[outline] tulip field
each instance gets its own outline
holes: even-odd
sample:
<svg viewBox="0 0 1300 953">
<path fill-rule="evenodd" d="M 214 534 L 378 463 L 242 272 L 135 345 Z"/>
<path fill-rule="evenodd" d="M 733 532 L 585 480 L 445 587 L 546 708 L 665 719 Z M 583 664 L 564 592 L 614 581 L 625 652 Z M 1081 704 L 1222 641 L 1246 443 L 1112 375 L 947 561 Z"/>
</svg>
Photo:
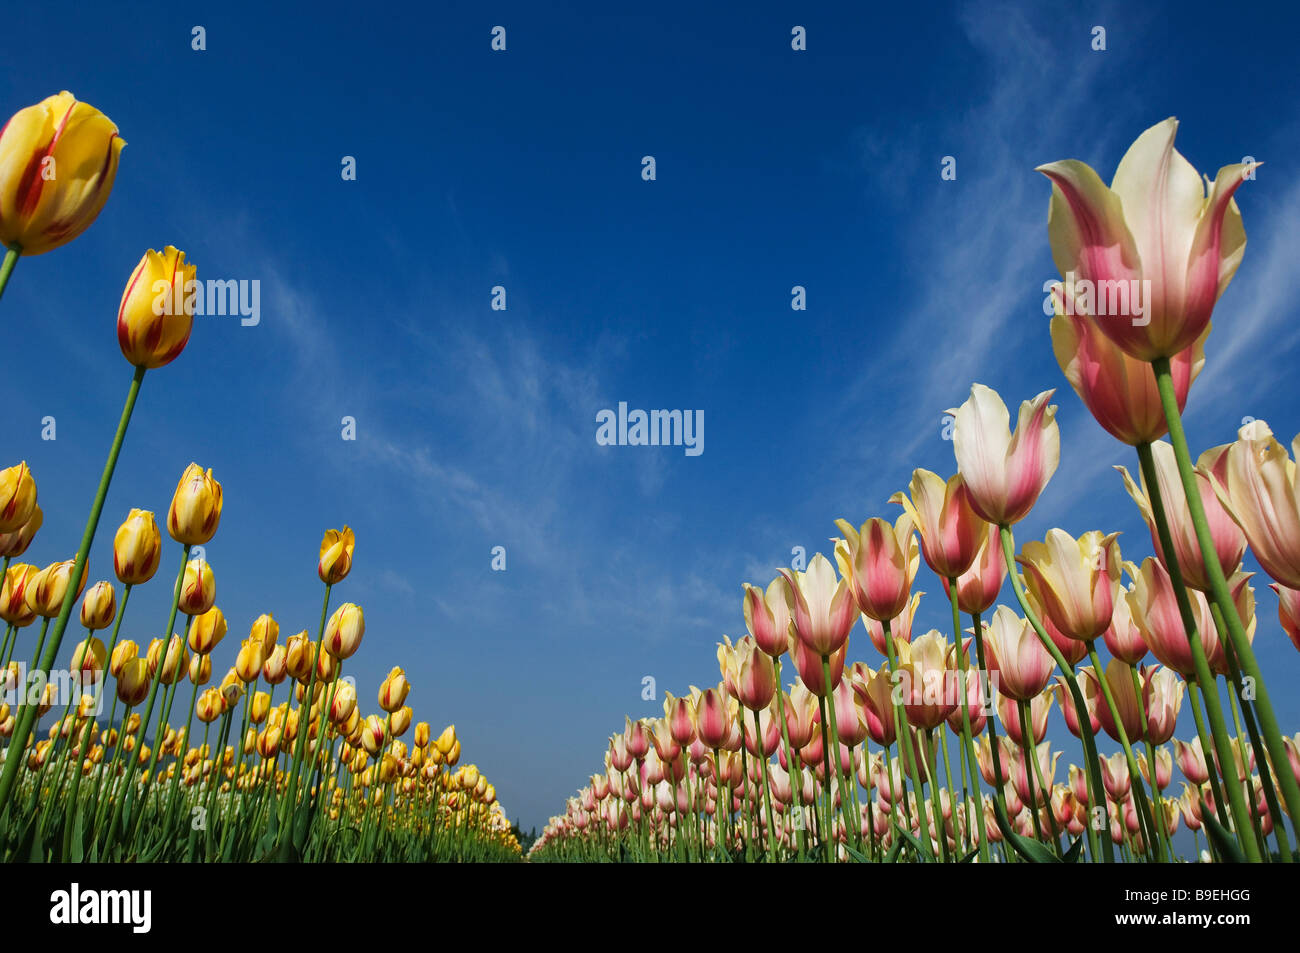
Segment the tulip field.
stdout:
<svg viewBox="0 0 1300 953">
<path fill-rule="evenodd" d="M 1173 146 L 1177 123 L 1170 119 L 1143 132 L 1124 155 L 1110 187 L 1087 164 L 1068 159 L 1038 168 L 1051 184 L 1048 237 L 1063 280 L 1053 285 L 1052 344 L 1065 378 L 1105 431 L 1134 450 L 1135 474 L 1120 468 L 1125 488 L 1150 528 L 1150 544 L 1121 551 L 1117 533 L 1049 531 L 1043 540 L 1017 538 L 1016 530 L 1062 462 L 1052 390 L 1021 402 L 1014 424 L 1002 396 L 977 382 L 952 417 L 956 472 L 948 477 L 918 468 L 891 515 L 837 521 L 832 559 L 817 553 L 803 569 L 783 570 L 764 588 L 746 583 L 741 597 L 747 636 L 717 643 L 718 684 L 664 697 L 663 718 L 628 720 L 611 737 L 602 770 L 568 801 L 528 852 L 531 860 L 1129 863 L 1193 861 L 1294 863 L 1300 807 L 1300 734 L 1287 735 L 1276 717 L 1268 689 L 1292 690 L 1285 679 L 1266 680 L 1253 651 L 1255 637 L 1300 641 L 1300 435 L 1287 451 L 1262 419 L 1246 422 L 1234 443 L 1192 454 L 1180 415 L 1203 363 L 1213 307 L 1242 260 L 1246 235 L 1233 194 L 1252 172 L 1250 163 L 1226 166 L 1205 182 Z M 921 559 L 950 602 L 951 627 L 914 632 Z M 1045 734 L 1054 704 L 1082 748 L 1081 762 L 1065 764 Z M 1249 548 L 1272 581 L 1260 600 L 1242 561 Z M 1185 703 L 1192 709 L 1196 734 L 1176 737 L 1176 721 Z M 1192 832 L 1191 849 L 1174 845 L 1180 829 Z M 1155 290 L 1118 297 L 1115 287 Z"/>
<path fill-rule="evenodd" d="M 355 539 L 351 528 L 325 530 L 316 569 L 324 591 L 318 628 L 283 637 L 272 614 L 258 616 L 233 652 L 211 565 L 200 554 L 220 529 L 224 492 L 212 472 L 193 463 L 182 473 L 163 521 L 172 545 L 166 549 L 154 511 L 132 508 L 113 536 L 113 580 L 88 582 L 87 557 L 146 371 L 169 365 L 187 347 L 193 325 L 195 268 L 177 248 L 146 252 L 126 282 L 116 322 L 121 352 L 134 370 L 116 433 L 76 556 L 40 567 L 21 561 L 44 525 L 34 474 L 24 461 L 0 471 L 0 617 L 6 625 L 0 656 L 7 701 L 0 706 L 0 733 L 6 740 L 0 784 L 0 851 L 6 861 L 462 861 L 515 859 L 521 851 L 488 779 L 463 759 L 454 725 L 435 736 L 405 703 L 410 687 L 402 668 L 394 667 L 373 695 L 344 680 L 344 662 L 361 650 L 366 625 L 362 606 L 334 599 L 352 569 Z M 1 294 L 20 256 L 45 253 L 75 238 L 93 222 L 109 197 L 123 143 L 114 124 L 96 109 L 64 91 L 16 114 L 0 132 L 0 235 L 7 250 L 0 272 Z M 176 568 L 166 635 L 143 646 L 120 635 L 132 591 L 153 581 L 165 557 Z M 77 169 L 77 176 L 48 180 L 38 174 L 43 156 Z M 69 668 L 55 671 L 60 648 L 75 639 Z"/>
<path fill-rule="evenodd" d="M 404 634 L 367 626 L 365 608 L 382 590 L 358 586 L 353 566 L 399 564 L 351 513 L 313 519 L 307 545 L 245 535 L 242 553 L 264 548 L 283 556 L 286 578 L 266 583 L 280 601 L 237 618 L 222 611 L 223 558 L 206 550 L 225 533 L 221 454 L 179 467 L 131 424 L 154 396 L 148 385 L 203 343 L 194 331 L 199 268 L 176 246 L 144 250 L 133 271 L 112 278 L 121 366 L 104 331 L 81 341 L 126 384 L 116 430 L 86 437 L 109 448 L 89 499 L 70 498 L 52 451 L 6 436 L 0 470 L 0 856 L 6 863 L 309 862 L 988 864 L 1292 864 L 1300 862 L 1300 724 L 1293 720 L 1300 628 L 1300 402 L 1289 420 L 1244 417 L 1233 442 L 1213 446 L 1182 418 L 1214 347 L 1211 318 L 1245 258 L 1246 228 L 1235 197 L 1260 166 L 1248 157 L 1205 176 L 1175 148 L 1177 120 L 1121 127 L 1128 150 L 1113 170 L 1069 158 L 1019 170 L 1040 191 L 1047 233 L 1033 238 L 1056 266 L 1042 323 L 1066 387 L 1010 395 L 963 376 L 948 415 L 953 460 L 941 473 L 920 467 L 850 513 L 825 503 L 823 552 L 722 584 L 736 627 L 688 643 L 697 674 L 651 699 L 653 718 L 620 695 L 616 722 L 590 724 L 513 698 L 526 690 L 567 704 L 569 674 L 597 696 L 606 656 L 585 650 L 578 675 L 558 635 L 535 621 L 565 589 L 529 600 L 483 568 L 495 590 L 417 566 L 383 592 L 419 605 Z M 0 131 L 0 318 L 16 340 L 21 328 L 4 294 L 93 226 L 109 202 L 155 206 L 115 185 L 124 142 L 110 117 L 66 90 L 17 110 Z M 1050 483 L 1078 464 L 1064 453 L 1058 411 L 1067 401 L 1126 461 L 1106 473 L 1112 499 L 1150 531 L 1121 537 L 1090 493 L 1070 500 L 1077 533 L 1025 528 Z M 558 724 L 582 739 L 587 766 L 547 792 L 549 819 L 529 838 L 497 797 L 528 786 L 503 772 L 543 763 L 548 754 L 476 740 L 487 722 L 501 732 Z M 421 693 L 416 663 L 482 689 L 481 706 Z M 746 474 L 787 455 L 776 426 L 758 419 L 746 442 Z M 504 647 L 479 634 L 477 609 L 493 601 L 510 606 L 521 641 Z M 450 473 L 458 488 L 476 482 L 453 467 L 456 441 L 443 442 L 448 463 L 389 449 L 425 483 Z M 177 481 L 171 499 L 155 498 L 118 473 L 132 455 Z M 493 658 L 475 668 L 442 659 L 453 638 Z M 419 372 L 439 411 L 462 412 L 434 372 Z M 547 515 L 497 500 L 522 537 Z M 442 591 L 464 585 L 471 611 L 438 616 Z M 907 446 L 901 432 L 844 435 L 847 443 Z M 383 377 L 405 357 L 399 341 L 385 370 L 359 360 L 347 373 Z M 556 669 L 531 671 L 523 642 L 543 645 Z M 250 510 L 268 484 L 227 482 Z M 50 363 L 49 401 L 72 387 Z M 573 558 L 585 599 L 605 596 Z M 781 488 L 786 496 L 824 499 L 812 484 Z M 219 368 L 186 371 L 219 391 Z M 1018 360 L 1011 347 L 988 351 L 991 362 Z M 112 565 L 90 556 L 112 538 Z M 433 526 L 430 546 L 459 546 Z M 558 543 L 534 562 L 565 561 Z M 640 597 L 641 579 L 609 600 Z M 71 512 L 80 538 L 59 531 Z"/>
</svg>

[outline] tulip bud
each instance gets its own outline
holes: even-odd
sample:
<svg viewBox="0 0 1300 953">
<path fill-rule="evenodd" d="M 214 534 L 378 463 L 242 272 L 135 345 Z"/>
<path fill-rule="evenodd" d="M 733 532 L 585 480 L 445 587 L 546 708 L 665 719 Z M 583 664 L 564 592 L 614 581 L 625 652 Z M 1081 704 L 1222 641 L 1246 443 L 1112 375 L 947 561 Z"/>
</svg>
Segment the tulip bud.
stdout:
<svg viewBox="0 0 1300 953">
<path fill-rule="evenodd" d="M 0 472 L 0 532 L 8 533 L 20 530 L 33 516 L 37 507 L 37 489 L 28 464 L 24 462 Z"/>
<path fill-rule="evenodd" d="M 140 704 L 148 694 L 150 682 L 150 671 L 146 660 L 133 656 L 125 661 L 119 668 L 116 687 L 118 698 L 129 707 Z M 128 731 L 133 732 L 135 728 L 128 728 Z"/>
<path fill-rule="evenodd" d="M 361 735 L 361 743 L 366 752 L 372 756 L 376 755 L 382 748 L 386 739 L 386 725 L 377 715 L 370 715 L 365 719 Z"/>
<path fill-rule="evenodd" d="M 120 153 L 125 144 L 113 122 L 91 105 L 77 100 L 70 92 L 64 91 L 18 111 L 0 130 L 0 244 L 18 246 L 26 256 L 42 254 L 74 240 L 92 224 L 107 201 L 115 179 Z"/>
<path fill-rule="evenodd" d="M 327 652 L 316 652 L 316 680 L 318 685 L 332 683 L 337 676 L 340 665 L 338 660 Z"/>
<path fill-rule="evenodd" d="M 104 670 L 107 654 L 106 648 L 101 640 L 92 636 L 83 640 L 74 648 L 71 664 L 71 670 L 79 674 L 81 685 L 92 684 L 97 684 Z"/>
<path fill-rule="evenodd" d="M 265 658 L 263 666 L 263 678 L 271 685 L 279 685 L 287 676 L 287 655 L 285 645 L 276 645 Z"/>
<path fill-rule="evenodd" d="M 93 585 L 86 593 L 82 603 L 80 617 L 83 626 L 93 631 L 105 629 L 112 624 L 116 616 L 115 594 L 112 585 L 104 580 Z"/>
<path fill-rule="evenodd" d="M 430 738 L 430 725 L 426 722 L 416 723 L 414 735 L 414 744 L 419 748 L 423 748 L 428 746 Z"/>
<path fill-rule="evenodd" d="M 113 651 L 110 660 L 109 669 L 114 678 L 119 678 L 123 665 L 129 660 L 138 656 L 138 646 L 133 640 L 127 639 L 118 642 Z"/>
<path fill-rule="evenodd" d="M 138 585 L 148 582 L 154 575 L 159 565 L 161 548 L 160 532 L 152 512 L 133 508 L 114 536 L 114 569 L 118 579 L 125 585 Z"/>
<path fill-rule="evenodd" d="M 394 667 L 384 680 L 379 691 L 378 698 L 380 708 L 387 712 L 392 713 L 399 710 L 404 703 L 410 688 L 403 671 L 400 667 Z"/>
<path fill-rule="evenodd" d="M 456 733 L 454 725 L 448 725 L 435 741 L 435 746 L 444 757 L 451 751 L 453 746 L 456 742 Z"/>
<path fill-rule="evenodd" d="M 224 637 L 227 631 L 227 622 L 221 609 L 214 606 L 205 612 L 194 617 L 189 626 L 188 643 L 191 650 L 197 653 L 206 655 L 212 652 Z"/>
<path fill-rule="evenodd" d="M 359 709 L 354 706 L 345 720 L 339 723 L 337 729 L 340 736 L 348 738 L 350 743 L 354 745 L 359 742 L 360 737 L 359 733 L 361 722 Z"/>
<path fill-rule="evenodd" d="M 242 681 L 246 683 L 252 683 L 257 679 L 261 672 L 263 664 L 263 645 L 261 641 L 251 638 L 242 641 L 241 647 L 237 655 L 234 670 Z"/>
<path fill-rule="evenodd" d="M 164 658 L 164 640 L 160 638 L 152 640 L 148 653 L 148 662 L 151 676 L 158 678 L 162 684 L 171 685 L 188 671 L 188 654 L 185 644 L 178 635 L 173 634 L 166 644 L 166 649 Z"/>
<path fill-rule="evenodd" d="M 305 630 L 289 638 L 286 643 L 286 669 L 289 676 L 301 682 L 305 682 L 310 677 L 313 663 L 313 647 L 308 634 Z"/>
<path fill-rule="evenodd" d="M 171 362 L 183 351 L 191 335 L 197 287 L 195 266 L 185 261 L 185 253 L 169 245 L 160 253 L 152 249 L 146 251 L 134 270 L 124 290 L 120 304 L 117 325 L 119 344 L 123 355 L 134 367 L 158 368 Z M 190 540 L 179 539 L 173 529 L 172 535 L 180 542 L 205 543 L 209 538 Z"/>
<path fill-rule="evenodd" d="M 402 736 L 410 725 L 413 714 L 412 710 L 409 706 L 405 706 L 391 714 L 390 723 L 390 732 L 392 737 L 395 738 Z"/>
<path fill-rule="evenodd" d="M 6 558 L 10 559 L 22 556 L 29 547 L 36 533 L 43 524 L 43 512 L 37 504 L 30 518 L 19 528 L 13 531 L 5 533 L 0 533 L 0 558 Z"/>
<path fill-rule="evenodd" d="M 190 657 L 188 674 L 190 681 L 196 686 L 206 684 L 211 678 L 211 656 L 206 654 L 196 653 Z"/>
<path fill-rule="evenodd" d="M 1021 404 L 1016 430 L 1010 433 L 1008 408 L 996 391 L 977 383 L 972 385 L 970 397 L 960 408 L 948 411 L 954 418 L 953 443 L 959 471 L 968 489 L 972 509 L 983 519 L 998 526 L 1015 524 L 1026 516 L 1059 465 L 1059 428 L 1055 421 L 1056 406 L 1047 404 L 1055 391 L 1046 391 Z"/>
<path fill-rule="evenodd" d="M 167 524 L 169 533 L 177 542 L 188 545 L 205 544 L 211 540 L 218 528 L 222 509 L 222 486 L 213 477 L 210 469 L 205 472 L 195 463 L 191 463 L 184 472 L 178 483 L 169 511 Z"/>
<path fill-rule="evenodd" d="M 178 605 L 180 611 L 192 616 L 199 616 L 211 609 L 215 599 L 215 578 L 209 565 L 205 560 L 196 558 L 189 561 L 185 567 Z"/>
<path fill-rule="evenodd" d="M 244 684 L 236 670 L 231 668 L 221 682 L 219 689 L 228 708 L 233 708 L 245 691 Z"/>
<path fill-rule="evenodd" d="M 270 695 L 266 692 L 258 691 L 252 696 L 250 707 L 250 719 L 253 724 L 260 724 L 267 718 L 270 708 Z"/>
<path fill-rule="evenodd" d="M 196 703 L 195 712 L 200 721 L 206 724 L 210 723 L 220 716 L 225 710 L 225 704 L 221 692 L 216 688 L 208 688 L 200 696 Z"/>
<path fill-rule="evenodd" d="M 250 630 L 249 638 L 261 642 L 263 647 L 263 658 L 268 658 L 276 645 L 279 633 L 279 626 L 271 614 L 263 614 L 254 621 Z"/>
<path fill-rule="evenodd" d="M 348 681 L 342 681 L 336 686 L 329 714 L 331 721 L 338 725 L 344 725 L 356 709 L 357 696 L 354 686 Z"/>
<path fill-rule="evenodd" d="M 274 726 L 270 726 L 258 736 L 258 753 L 265 759 L 271 759 L 277 755 L 281 737 L 281 728 Z"/>
<path fill-rule="evenodd" d="M 352 656 L 358 649 L 364 634 L 364 616 L 361 608 L 353 603 L 344 603 L 332 614 L 327 624 L 324 637 L 324 644 L 327 652 L 337 659 L 344 660 Z"/>
<path fill-rule="evenodd" d="M 28 606 L 25 592 L 39 572 L 38 568 L 29 564 L 17 563 L 10 565 L 3 577 L 3 582 L 0 586 L 0 616 L 5 622 L 20 627 L 30 625 L 36 617 L 36 611 Z"/>
<path fill-rule="evenodd" d="M 44 618 L 53 618 L 58 616 L 67 593 L 74 565 L 74 559 L 52 564 L 41 570 L 29 581 L 25 589 L 25 598 L 28 608 Z M 81 576 L 76 587 L 76 596 L 80 596 L 86 580 L 87 564 L 83 569 Z"/>
<path fill-rule="evenodd" d="M 318 575 L 326 585 L 336 584 L 345 579 L 351 569 L 355 540 L 353 531 L 346 525 L 341 532 L 333 529 L 327 530 L 321 543 L 318 565 Z"/>
</svg>

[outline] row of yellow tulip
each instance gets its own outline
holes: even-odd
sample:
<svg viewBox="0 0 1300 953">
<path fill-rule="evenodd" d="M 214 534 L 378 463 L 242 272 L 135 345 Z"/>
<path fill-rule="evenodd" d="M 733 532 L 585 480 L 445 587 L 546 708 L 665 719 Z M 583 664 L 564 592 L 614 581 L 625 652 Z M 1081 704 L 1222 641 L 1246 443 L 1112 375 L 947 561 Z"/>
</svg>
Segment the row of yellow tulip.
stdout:
<svg viewBox="0 0 1300 953">
<path fill-rule="evenodd" d="M 365 629 L 362 607 L 346 602 L 329 613 L 331 593 L 351 572 L 355 540 L 350 528 L 325 532 L 316 568 L 325 590 L 319 629 L 279 640 L 279 626 L 269 613 L 256 618 L 223 679 L 211 687 L 214 654 L 227 632 L 227 619 L 215 603 L 215 576 L 206 559 L 191 550 L 212 540 L 220 524 L 224 496 L 211 471 L 192 463 L 180 477 L 164 526 L 181 551 L 168 624 L 146 649 L 119 636 L 132 590 L 155 577 L 164 541 L 153 512 L 133 508 L 114 536 L 114 573 L 122 588 L 120 604 L 109 580 L 87 586 L 87 559 L 145 372 L 171 363 L 186 349 L 193 328 L 195 267 L 181 250 L 169 247 L 145 253 L 125 284 L 117 317 L 118 345 L 135 373 L 77 555 L 41 568 L 20 562 L 44 523 L 33 475 L 25 462 L 0 471 L 0 617 L 6 624 L 0 659 L 8 701 L 0 704 L 0 735 L 7 739 L 0 776 L 0 853 L 14 860 L 221 859 L 510 859 L 520 850 L 492 786 L 474 765 L 460 765 L 460 743 L 451 725 L 434 739 L 426 722 L 415 723 L 411 748 L 402 740 L 415 716 L 406 701 L 410 686 L 401 667 L 392 668 L 377 692 L 381 714 L 362 716 L 354 683 L 342 675 L 343 663 L 358 651 Z M 6 247 L 0 278 L 1 295 L 20 256 L 42 254 L 72 240 L 89 227 L 109 198 L 124 142 L 107 116 L 65 92 L 20 111 L 0 131 L 0 240 Z M 76 645 L 63 679 L 55 665 L 77 599 L 86 636 Z M 38 631 L 30 666 L 18 661 L 19 635 L 33 625 Z M 38 741 L 38 721 L 61 703 L 62 713 Z M 106 727 L 98 722 L 111 675 L 114 699 Z M 185 681 L 190 683 L 188 714 L 172 708 Z M 288 681 L 290 698 L 275 705 L 276 688 Z M 190 738 L 195 716 L 204 729 L 201 743 Z M 174 632 L 178 612 L 186 616 L 182 633 Z M 94 633 L 112 628 L 107 645 Z"/>
</svg>

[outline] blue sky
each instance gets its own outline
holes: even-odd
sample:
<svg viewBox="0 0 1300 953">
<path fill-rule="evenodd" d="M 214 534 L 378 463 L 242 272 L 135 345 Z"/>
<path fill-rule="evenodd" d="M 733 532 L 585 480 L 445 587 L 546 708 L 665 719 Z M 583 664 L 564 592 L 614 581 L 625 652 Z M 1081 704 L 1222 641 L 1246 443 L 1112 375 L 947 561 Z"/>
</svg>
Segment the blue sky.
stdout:
<svg viewBox="0 0 1300 953">
<path fill-rule="evenodd" d="M 600 5 L 458 4 L 323 12 L 317 4 L 220 4 L 178 11 L 128 3 L 69 12 L 22 4 L 6 14 L 11 47 L 0 65 L 0 111 L 11 112 L 64 88 L 108 113 L 127 140 L 114 192 L 98 222 L 71 246 L 20 263 L 0 308 L 9 343 L 3 461 L 32 463 L 47 521 L 26 559 L 41 564 L 72 555 L 131 374 L 114 341 L 120 289 L 145 248 L 177 244 L 205 277 L 261 280 L 261 324 L 202 316 L 183 356 L 147 377 L 91 560 L 91 579 L 110 577 L 111 533 L 133 505 L 163 513 L 188 462 L 211 467 L 227 493 L 221 529 L 208 550 L 231 631 L 213 666 L 225 669 L 254 616 L 270 610 L 288 633 L 317 625 L 320 589 L 313 567 L 322 530 L 348 523 L 357 533 L 356 569 L 336 595 L 365 607 L 368 635 L 353 663 L 369 711 L 384 671 L 405 665 L 417 719 L 458 724 L 466 755 L 490 776 L 509 814 L 539 827 L 599 765 L 605 739 L 626 714 L 659 714 L 640 694 L 644 674 L 672 692 L 717 681 L 713 643 L 742 631 L 741 582 L 767 583 L 796 545 L 826 551 L 834 520 L 896 513 L 885 501 L 919 467 L 956 469 L 939 417 L 979 379 L 1013 402 L 1058 387 L 1063 465 L 1018 538 L 1041 537 L 1047 528 L 1123 530 L 1126 557 L 1149 555 L 1150 541 L 1111 466 L 1134 461 L 1084 410 L 1053 361 L 1041 286 L 1055 275 L 1045 232 L 1049 187 L 1033 166 L 1068 156 L 1091 162 L 1108 181 L 1127 144 L 1153 122 L 1180 117 L 1179 149 L 1203 172 L 1251 155 L 1267 163 L 1238 194 L 1250 244 L 1222 304 L 1187 419 L 1195 449 L 1230 441 L 1243 415 L 1262 417 L 1288 438 L 1296 431 L 1297 277 L 1296 80 L 1288 26 L 1202 4 L 1079 4 L 1064 12 L 1012 5 L 879 8 L 759 3 L 733 14 L 662 2 L 642 14 L 612 15 Z M 596 446 L 596 413 L 618 405 L 704 410 L 706 450 Z M 1259 650 L 1286 728 L 1300 729 L 1299 659 L 1277 628 L 1273 595 L 1261 590 Z M 157 581 L 133 595 L 123 634 L 143 642 L 162 633 L 178 553 L 169 548 Z M 945 627 L 942 587 L 923 570 L 920 625 Z M 789 49 L 793 25 L 807 27 L 808 51 Z M 790 310 L 792 286 L 807 288 L 807 312 Z M 1093 25 L 1107 28 L 1106 52 L 1089 49 Z M 57 441 L 39 439 L 43 416 L 57 417 Z M 496 24 L 507 27 L 507 52 L 489 48 Z M 356 417 L 358 440 L 341 440 L 342 416 Z M 957 180 L 940 180 L 941 158 L 956 157 Z M 859 629 L 850 657 L 875 659 Z M 357 181 L 341 180 L 341 158 L 356 157 Z M 507 288 L 507 311 L 489 308 L 495 285 Z M 507 571 L 489 568 L 496 545 L 507 547 Z M 657 180 L 641 180 L 643 155 L 656 157 Z M 190 49 L 194 25 L 206 27 L 207 50 Z"/>
</svg>

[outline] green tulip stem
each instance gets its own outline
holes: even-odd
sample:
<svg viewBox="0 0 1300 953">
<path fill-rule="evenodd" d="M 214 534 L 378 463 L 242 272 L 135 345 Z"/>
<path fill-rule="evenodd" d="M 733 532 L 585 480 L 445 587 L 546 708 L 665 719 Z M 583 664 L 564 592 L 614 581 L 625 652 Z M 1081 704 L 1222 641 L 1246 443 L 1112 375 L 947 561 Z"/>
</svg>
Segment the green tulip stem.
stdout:
<svg viewBox="0 0 1300 953">
<path fill-rule="evenodd" d="M 54 631 L 39 665 L 39 670 L 47 676 L 54 663 L 69 619 L 79 594 L 79 582 L 84 575 L 89 551 L 93 542 L 106 497 L 145 373 L 145 367 L 137 367 L 134 372 L 125 403 L 103 472 L 93 502 Z M 20 711 L 12 736 L 16 741 L 10 747 L 0 779 L 0 813 L 9 803 L 36 716 L 36 706 L 26 706 Z M 18 253 L 11 246 L 5 265 L 10 272 Z M 8 272 L 4 272 L 0 280 L 7 280 Z"/>
<path fill-rule="evenodd" d="M 0 265 L 0 297 L 2 297 L 11 275 L 22 252 L 21 246 L 17 243 L 11 243 L 7 248 L 3 261 Z"/>
<path fill-rule="evenodd" d="M 1279 768 L 1277 772 L 1288 814 L 1292 819 L 1300 818 L 1300 788 L 1294 772 L 1284 769 L 1289 761 L 1272 704 L 1258 663 L 1227 585 L 1205 514 L 1182 422 L 1168 358 L 1159 358 L 1152 363 L 1188 508 L 1211 587 L 1210 595 L 1224 617 L 1232 647 L 1243 675 L 1252 681 L 1254 689 L 1254 707 L 1270 761 Z M 1 805 L 4 792 L 0 792 Z"/>
<path fill-rule="evenodd" d="M 1088 710 L 1072 667 L 1066 660 L 1029 604 L 1014 560 L 1014 541 L 1011 528 L 1004 525 L 999 528 L 1004 559 L 1016 598 L 1022 610 L 1044 646 L 1061 670 L 1074 704 L 1081 726 L 1081 737 L 1087 770 L 1092 778 L 1092 791 L 1099 793 L 1104 790 L 1098 755 L 1091 732 L 1083 728 Z M 1107 837 L 1100 837 L 1107 863 L 1113 859 L 1112 845 Z"/>
</svg>

